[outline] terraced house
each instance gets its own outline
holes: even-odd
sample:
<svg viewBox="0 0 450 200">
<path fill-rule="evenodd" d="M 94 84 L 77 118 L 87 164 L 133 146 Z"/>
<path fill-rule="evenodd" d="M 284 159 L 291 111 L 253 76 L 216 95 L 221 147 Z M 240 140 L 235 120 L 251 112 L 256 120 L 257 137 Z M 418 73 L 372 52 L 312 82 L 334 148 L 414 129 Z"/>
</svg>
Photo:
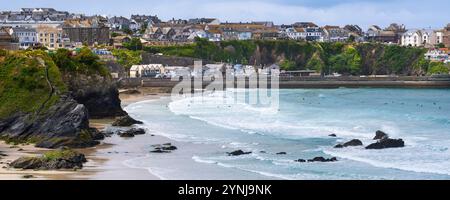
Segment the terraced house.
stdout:
<svg viewBox="0 0 450 200">
<path fill-rule="evenodd" d="M 37 32 L 35 28 L 23 27 L 16 27 L 14 28 L 13 29 L 13 34 L 18 40 L 20 45 L 20 49 L 27 49 L 34 46 L 38 45 L 38 36 Z"/>
<path fill-rule="evenodd" d="M 110 44 L 110 31 L 108 26 L 106 25 L 107 21 L 102 19 L 101 17 L 94 17 L 90 18 L 65 20 L 63 27 L 64 35 L 65 33 L 73 44 L 74 42 L 76 46 L 82 44 L 91 46 L 95 44 L 102 44 L 106 45 Z"/>
<path fill-rule="evenodd" d="M 49 26 L 43 25 L 41 25 L 36 28 L 38 42 L 43 46 L 51 50 L 55 50 L 60 48 L 64 48 L 65 46 L 63 43 L 63 31 L 61 27 L 62 26 L 56 27 Z"/>
<path fill-rule="evenodd" d="M 0 49 L 15 50 L 19 49 L 19 47 L 17 39 L 11 34 L 11 30 L 8 28 L 0 28 Z"/>
</svg>

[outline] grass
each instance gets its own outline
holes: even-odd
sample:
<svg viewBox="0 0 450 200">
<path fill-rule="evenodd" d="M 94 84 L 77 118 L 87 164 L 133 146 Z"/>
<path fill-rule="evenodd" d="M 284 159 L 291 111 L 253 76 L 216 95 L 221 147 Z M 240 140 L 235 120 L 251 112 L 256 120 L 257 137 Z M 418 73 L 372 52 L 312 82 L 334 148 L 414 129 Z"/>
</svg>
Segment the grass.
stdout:
<svg viewBox="0 0 450 200">
<path fill-rule="evenodd" d="M 50 161 L 54 161 L 54 160 L 70 158 L 77 155 L 78 153 L 72 150 L 68 149 L 64 149 L 60 150 L 55 150 L 44 153 L 42 157 L 43 160 L 48 162 Z"/>
</svg>

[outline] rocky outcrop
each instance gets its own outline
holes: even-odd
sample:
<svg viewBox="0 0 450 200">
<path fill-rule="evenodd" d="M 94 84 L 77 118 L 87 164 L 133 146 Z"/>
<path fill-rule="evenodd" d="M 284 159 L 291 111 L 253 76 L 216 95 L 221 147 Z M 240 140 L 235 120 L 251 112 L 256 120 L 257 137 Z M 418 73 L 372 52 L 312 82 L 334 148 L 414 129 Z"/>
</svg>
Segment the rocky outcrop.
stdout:
<svg viewBox="0 0 450 200">
<path fill-rule="evenodd" d="M 390 137 L 388 136 L 389 135 L 384 132 L 379 130 L 377 131 L 376 132 L 376 136 L 372 139 L 375 140 L 379 140 Z"/>
<path fill-rule="evenodd" d="M 20 169 L 25 169 L 46 170 L 70 169 L 80 169 L 83 167 L 83 163 L 87 162 L 87 161 L 84 155 L 70 150 L 58 150 L 58 151 L 47 153 L 40 157 L 22 157 L 12 162 L 9 166 L 13 168 Z"/>
<path fill-rule="evenodd" d="M 112 123 L 112 126 L 124 127 L 128 127 L 137 124 L 143 124 L 143 122 L 136 120 L 132 118 L 128 115 L 127 115 L 120 117 L 116 119 L 116 121 Z"/>
<path fill-rule="evenodd" d="M 81 148 L 94 146 L 100 143 L 95 139 L 101 139 L 95 131 L 89 127 L 89 116 L 88 111 L 84 105 L 78 103 L 70 97 L 62 96 L 58 102 L 47 110 L 37 115 L 30 113 L 27 114 L 19 113 L 6 119 L 0 121 L 0 137 L 7 141 L 36 143 L 36 147 L 51 148 L 56 148 L 64 146 L 75 148 Z"/>
<path fill-rule="evenodd" d="M 337 137 L 337 135 L 335 134 L 330 134 L 329 137 Z"/>
<path fill-rule="evenodd" d="M 336 162 L 338 161 L 336 157 L 328 158 L 329 159 L 322 157 L 314 157 L 316 158 L 306 160 L 304 159 L 299 159 L 294 161 L 297 162 L 304 163 L 307 162 Z"/>
<path fill-rule="evenodd" d="M 405 146 L 405 144 L 403 140 L 401 139 L 395 139 L 386 138 L 382 139 L 377 142 L 370 145 L 365 148 L 368 149 L 378 149 L 395 148 L 400 148 Z"/>
<path fill-rule="evenodd" d="M 341 148 L 353 146 L 362 146 L 363 144 L 360 140 L 356 139 L 354 139 L 350 141 L 343 144 L 339 144 L 334 147 L 335 148 Z"/>
<path fill-rule="evenodd" d="M 91 75 L 89 76 L 81 74 L 65 74 L 64 79 L 69 88 L 73 97 L 78 103 L 82 104 L 86 107 L 89 112 L 90 118 L 102 118 L 123 116 L 127 113 L 121 108 L 121 101 L 119 98 L 119 93 L 116 85 L 107 77 L 96 75 Z"/>
<path fill-rule="evenodd" d="M 168 143 L 164 144 L 152 145 L 153 148 L 154 146 L 154 150 L 150 151 L 152 153 L 169 153 L 178 149 L 175 145 L 174 147 L 171 143 Z"/>
<path fill-rule="evenodd" d="M 139 128 L 133 128 L 125 131 L 121 131 L 117 134 L 121 137 L 134 137 L 136 135 L 142 135 L 146 133 L 145 129 Z"/>
<path fill-rule="evenodd" d="M 401 139 L 393 139 L 389 138 L 388 134 L 382 131 L 377 131 L 374 140 L 379 140 L 375 143 L 371 144 L 365 148 L 368 149 L 377 149 L 396 148 L 400 148 L 405 146 L 405 144 L 403 140 Z"/>
<path fill-rule="evenodd" d="M 253 153 L 251 152 L 245 152 L 241 150 L 236 150 L 238 151 L 235 151 L 227 153 L 229 156 L 234 156 L 247 155 Z"/>
</svg>

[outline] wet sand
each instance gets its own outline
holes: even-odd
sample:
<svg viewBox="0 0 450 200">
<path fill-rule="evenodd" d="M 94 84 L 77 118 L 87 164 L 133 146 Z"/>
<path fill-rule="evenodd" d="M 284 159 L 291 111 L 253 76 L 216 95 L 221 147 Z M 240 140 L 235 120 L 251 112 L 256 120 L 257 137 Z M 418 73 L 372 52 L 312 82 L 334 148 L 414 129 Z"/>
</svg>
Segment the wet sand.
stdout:
<svg viewBox="0 0 450 200">
<path fill-rule="evenodd" d="M 102 180 L 158 180 L 159 178 L 151 174 L 148 170 L 132 168 L 128 167 L 124 162 L 131 157 L 136 157 L 143 156 L 138 149 L 133 149 L 133 143 L 128 140 L 139 139 L 138 137 L 126 139 L 114 135 L 105 139 L 101 144 L 93 148 L 81 149 L 76 149 L 76 151 L 85 154 L 88 161 L 81 170 L 76 171 L 70 170 L 46 171 L 24 170 L 20 170 L 9 168 L 8 164 L 21 157 L 26 156 L 37 157 L 50 150 L 47 149 L 37 148 L 32 145 L 18 145 L 16 146 L 0 141 L 0 180 L 16 180 L 20 179 L 39 180 L 85 180 L 89 179 Z M 154 93 L 160 90 L 150 89 L 139 89 L 140 94 L 119 94 L 122 101 L 122 108 L 130 104 L 141 101 L 155 99 L 168 95 L 164 93 Z M 113 119 L 96 119 L 90 121 L 90 126 L 101 130 L 105 128 L 115 120 Z M 158 136 L 154 136 L 151 141 L 170 142 L 170 139 Z M 31 176 L 31 178 L 26 178 L 23 176 Z"/>
</svg>

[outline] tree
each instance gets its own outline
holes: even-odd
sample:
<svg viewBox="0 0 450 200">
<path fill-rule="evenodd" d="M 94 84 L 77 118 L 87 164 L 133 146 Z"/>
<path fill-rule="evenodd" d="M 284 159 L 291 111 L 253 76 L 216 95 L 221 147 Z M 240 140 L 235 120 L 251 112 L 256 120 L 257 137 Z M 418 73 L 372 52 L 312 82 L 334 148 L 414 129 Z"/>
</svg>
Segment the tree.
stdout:
<svg viewBox="0 0 450 200">
<path fill-rule="evenodd" d="M 124 43 L 123 44 L 124 47 L 130 50 L 134 50 L 135 51 L 139 50 L 143 50 L 143 46 L 139 38 L 132 38 L 130 42 Z"/>
<path fill-rule="evenodd" d="M 441 62 L 431 62 L 429 67 L 428 74 L 428 75 L 443 74 L 449 74 L 449 66 Z"/>
<path fill-rule="evenodd" d="M 131 35 L 133 34 L 133 31 L 132 30 L 128 28 L 125 28 L 121 30 L 126 34 Z"/>
<path fill-rule="evenodd" d="M 130 69 L 132 65 L 137 65 L 141 63 L 142 62 L 141 51 L 122 50 L 113 50 L 113 54 L 116 58 L 118 63 L 123 66 L 126 70 L 129 70 Z"/>
<path fill-rule="evenodd" d="M 445 44 L 441 43 L 440 43 L 436 45 L 436 48 L 445 48 Z"/>
<path fill-rule="evenodd" d="M 347 40 L 347 42 L 352 43 L 356 41 L 356 37 L 354 35 L 350 35 Z"/>
<path fill-rule="evenodd" d="M 296 68 L 296 63 L 293 61 L 289 60 L 285 60 L 280 64 L 280 68 L 283 70 L 289 71 L 291 70 L 295 70 Z"/>
<path fill-rule="evenodd" d="M 331 57 L 330 62 L 332 66 L 334 71 L 340 73 L 360 74 L 361 68 L 362 59 L 358 51 L 353 47 L 348 45 L 342 53 Z"/>
<path fill-rule="evenodd" d="M 321 58 L 319 52 L 316 52 L 311 58 L 306 65 L 306 68 L 309 69 L 313 69 L 320 73 L 322 73 L 324 72 L 325 64 L 323 60 Z"/>
</svg>

